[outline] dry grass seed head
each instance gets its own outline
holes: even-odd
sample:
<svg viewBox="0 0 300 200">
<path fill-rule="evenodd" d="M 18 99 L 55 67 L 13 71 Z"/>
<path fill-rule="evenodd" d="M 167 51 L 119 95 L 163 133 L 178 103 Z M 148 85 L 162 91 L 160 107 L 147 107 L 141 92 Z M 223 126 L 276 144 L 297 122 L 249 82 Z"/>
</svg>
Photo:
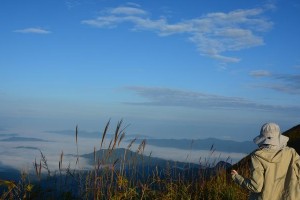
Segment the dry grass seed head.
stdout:
<svg viewBox="0 0 300 200">
<path fill-rule="evenodd" d="M 109 125 L 111 120 L 109 118 L 109 120 L 106 125 L 102 135 L 102 138 L 100 148 L 101 149 L 106 135 L 108 130 Z"/>
</svg>

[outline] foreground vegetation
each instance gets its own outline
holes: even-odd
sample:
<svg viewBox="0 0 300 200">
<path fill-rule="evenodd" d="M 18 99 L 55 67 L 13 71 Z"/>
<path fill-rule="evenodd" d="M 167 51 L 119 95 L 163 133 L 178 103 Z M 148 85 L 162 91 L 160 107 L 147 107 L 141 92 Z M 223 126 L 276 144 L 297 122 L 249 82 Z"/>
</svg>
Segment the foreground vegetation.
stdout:
<svg viewBox="0 0 300 200">
<path fill-rule="evenodd" d="M 110 141 L 108 149 L 104 150 L 103 145 L 110 124 L 110 120 L 105 126 L 100 144 L 99 152 L 94 147 L 93 170 L 79 170 L 79 164 L 80 158 L 78 150 L 78 129 L 76 126 L 75 139 L 77 147 L 76 158 L 76 168 L 71 170 L 70 165 L 64 168 L 63 156 L 63 151 L 60 156 L 59 170 L 52 172 L 48 166 L 46 157 L 41 151 L 41 160 L 34 163 L 35 173 L 34 182 L 29 175 L 22 173 L 19 183 L 8 180 L 0 180 L 0 186 L 5 187 L 0 197 L 0 199 L 113 199 L 117 200 L 126 199 L 158 199 L 169 200 L 182 199 L 186 200 L 190 199 L 211 200 L 246 200 L 248 197 L 248 193 L 233 183 L 229 174 L 226 169 L 221 167 L 213 173 L 200 168 L 194 168 L 190 166 L 184 169 L 175 168 L 174 163 L 167 163 L 162 167 L 151 163 L 151 155 L 144 156 L 144 149 L 146 145 L 145 139 L 138 146 L 133 155 L 131 149 L 135 139 L 131 141 L 120 157 L 115 154 L 118 150 L 118 148 L 125 136 L 124 128 L 122 128 L 122 121 L 118 122 L 115 131 L 114 136 Z M 103 153 L 99 154 L 102 149 Z M 246 171 L 241 173 L 247 173 Z"/>
</svg>

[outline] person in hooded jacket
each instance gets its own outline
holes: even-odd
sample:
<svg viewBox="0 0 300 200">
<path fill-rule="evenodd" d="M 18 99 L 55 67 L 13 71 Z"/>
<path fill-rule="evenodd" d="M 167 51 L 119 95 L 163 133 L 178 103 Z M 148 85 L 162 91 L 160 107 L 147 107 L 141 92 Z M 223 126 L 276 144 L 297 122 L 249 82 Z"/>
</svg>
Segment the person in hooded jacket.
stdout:
<svg viewBox="0 0 300 200">
<path fill-rule="evenodd" d="M 288 137 L 281 135 L 279 126 L 274 123 L 266 123 L 261 127 L 260 136 L 255 137 L 253 141 L 257 144 L 259 148 L 251 154 L 251 164 L 250 168 L 251 174 L 250 178 L 245 178 L 239 174 L 236 170 L 231 170 L 232 179 L 241 186 L 251 191 L 249 199 L 252 200 L 300 200 L 300 158 L 296 151 L 293 148 L 287 147 Z"/>
</svg>

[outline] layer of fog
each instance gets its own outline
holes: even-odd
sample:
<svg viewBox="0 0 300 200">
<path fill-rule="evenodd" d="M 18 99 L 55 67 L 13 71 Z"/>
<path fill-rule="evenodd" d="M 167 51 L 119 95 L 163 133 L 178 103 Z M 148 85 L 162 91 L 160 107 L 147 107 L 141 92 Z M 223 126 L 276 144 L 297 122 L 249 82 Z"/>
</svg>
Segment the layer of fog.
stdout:
<svg viewBox="0 0 300 200">
<path fill-rule="evenodd" d="M 50 142 L 19 142 L 21 141 L 14 142 L 0 141 L 0 160 L 2 165 L 9 166 L 17 170 L 34 171 L 34 166 L 35 160 L 39 165 L 41 158 L 41 151 L 46 158 L 48 166 L 50 170 L 54 171 L 59 168 L 59 162 L 62 152 L 63 154 L 63 168 L 67 168 L 70 164 L 70 169 L 86 169 L 90 167 L 87 160 L 81 157 L 79 159 L 79 165 L 76 164 L 77 147 L 78 149 L 78 154 L 81 155 L 94 152 L 94 148 L 98 151 L 100 148 L 101 138 L 88 138 L 78 137 L 77 145 L 75 139 L 75 133 L 73 137 L 50 133 L 28 133 L 24 134 L 19 134 L 20 137 L 28 137 L 39 138 Z M 212 165 L 222 160 L 227 162 L 234 163 L 238 161 L 246 155 L 242 153 L 229 153 L 216 151 L 194 150 L 184 150 L 173 148 L 167 148 L 151 146 L 146 144 L 143 154 L 147 156 L 162 158 L 167 160 L 171 160 L 185 162 L 194 163 L 204 165 L 208 164 Z M 129 144 L 130 140 L 125 137 L 117 148 L 127 148 Z M 139 145 L 140 144 L 134 143 L 129 150 L 136 151 Z M 109 144 L 109 139 L 106 139 L 103 144 L 103 148 L 107 148 Z M 4 139 L 9 137 L 1 137 L 0 139 Z"/>
</svg>

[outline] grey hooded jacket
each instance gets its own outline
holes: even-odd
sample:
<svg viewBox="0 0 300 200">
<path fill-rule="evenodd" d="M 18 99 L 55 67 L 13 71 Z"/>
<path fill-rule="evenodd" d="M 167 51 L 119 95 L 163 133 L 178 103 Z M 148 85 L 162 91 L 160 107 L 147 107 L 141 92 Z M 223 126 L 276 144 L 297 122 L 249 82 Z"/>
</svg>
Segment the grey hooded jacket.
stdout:
<svg viewBox="0 0 300 200">
<path fill-rule="evenodd" d="M 238 174 L 231 176 L 235 182 L 251 191 L 250 200 L 300 200 L 300 158 L 296 151 L 293 148 L 285 147 L 279 150 L 271 149 L 259 149 L 251 154 L 251 178 L 244 178 Z"/>
</svg>

